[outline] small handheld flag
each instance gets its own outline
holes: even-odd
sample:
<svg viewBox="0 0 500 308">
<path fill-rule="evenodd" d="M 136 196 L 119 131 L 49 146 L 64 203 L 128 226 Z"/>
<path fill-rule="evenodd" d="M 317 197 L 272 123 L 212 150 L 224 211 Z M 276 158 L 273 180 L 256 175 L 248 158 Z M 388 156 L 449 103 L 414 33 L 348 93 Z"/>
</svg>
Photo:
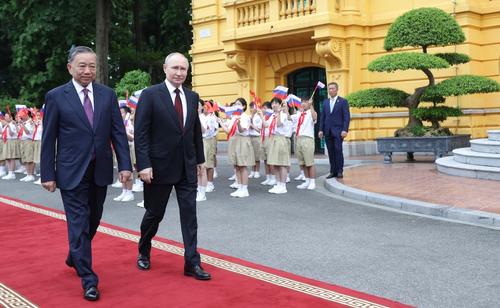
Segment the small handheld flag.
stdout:
<svg viewBox="0 0 500 308">
<path fill-rule="evenodd" d="M 301 104 L 301 99 L 295 95 L 291 94 L 286 98 L 286 99 L 288 106 L 291 107 L 300 108 Z"/>
<path fill-rule="evenodd" d="M 317 88 L 321 88 L 321 89 L 325 88 L 325 84 L 320 81 L 318 81 L 314 89 L 310 99 L 313 99 L 315 93 L 317 89 Z"/>
<path fill-rule="evenodd" d="M 230 117 L 234 115 L 240 115 L 243 113 L 243 109 L 241 107 L 231 106 L 229 107 L 219 107 L 220 110 L 226 114 L 226 116 Z"/>
<path fill-rule="evenodd" d="M 262 102 L 262 100 L 258 97 L 257 97 L 255 92 L 252 90 L 250 90 L 250 96 L 251 96 L 253 101 L 257 106 L 261 106 Z"/>
<path fill-rule="evenodd" d="M 28 109 L 26 105 L 20 105 L 22 104 L 18 105 L 16 103 L 15 107 L 16 109 L 16 113 L 17 113 L 24 109 Z"/>
<path fill-rule="evenodd" d="M 137 107 L 137 106 L 139 99 L 136 97 L 134 96 L 130 96 L 132 97 L 129 97 L 126 103 L 127 106 L 133 109 L 136 109 Z"/>
<path fill-rule="evenodd" d="M 287 97 L 288 92 L 288 88 L 280 85 L 273 90 L 273 96 L 278 98 L 283 99 Z"/>
</svg>

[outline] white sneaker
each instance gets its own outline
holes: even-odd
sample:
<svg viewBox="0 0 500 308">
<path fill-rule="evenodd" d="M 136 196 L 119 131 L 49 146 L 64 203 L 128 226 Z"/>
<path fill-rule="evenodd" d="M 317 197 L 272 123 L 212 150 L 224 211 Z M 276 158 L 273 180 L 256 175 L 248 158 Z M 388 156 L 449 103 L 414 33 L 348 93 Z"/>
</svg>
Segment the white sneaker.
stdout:
<svg viewBox="0 0 500 308">
<path fill-rule="evenodd" d="M 260 173 L 259 172 L 255 172 L 253 178 L 256 179 L 260 178 Z"/>
<path fill-rule="evenodd" d="M 241 189 L 237 189 L 237 190 L 231 193 L 230 192 L 230 196 L 235 197 L 237 196 L 240 190 Z"/>
<path fill-rule="evenodd" d="M 285 185 L 281 186 L 278 186 L 277 184 L 276 189 L 273 193 L 278 194 L 283 194 L 287 193 L 287 190 Z"/>
<path fill-rule="evenodd" d="M 142 192 L 143 190 L 143 185 L 142 180 L 140 184 L 137 183 L 133 184 L 132 189 L 133 192 Z"/>
<path fill-rule="evenodd" d="M 117 188 L 121 188 L 122 186 L 122 184 L 119 180 L 118 178 L 115 183 L 111 185 L 112 187 Z"/>
<path fill-rule="evenodd" d="M 2 177 L 3 180 L 15 180 L 16 178 L 15 174 L 13 173 L 9 173 L 11 174 L 8 174 Z"/>
<path fill-rule="evenodd" d="M 122 192 L 121 194 L 113 199 L 115 201 L 122 201 L 123 197 L 124 199 L 125 193 L 126 192 Z"/>
<path fill-rule="evenodd" d="M 138 203 L 135 205 L 142 208 L 144 208 L 144 201 L 142 201 Z"/>
<path fill-rule="evenodd" d="M 308 187 L 306 188 L 309 190 L 314 190 L 316 187 L 315 183 L 310 183 Z"/>
<path fill-rule="evenodd" d="M 30 182 L 35 181 L 35 177 L 32 175 L 28 175 L 22 179 L 24 179 L 24 182 Z"/>
<path fill-rule="evenodd" d="M 3 170 L 0 170 L 0 177 L 2 177 L 8 174 L 7 173 L 7 172 Z"/>
<path fill-rule="evenodd" d="M 32 182 L 34 183 L 32 184 L 41 185 L 41 178 L 37 179 L 39 180 Z"/>
<path fill-rule="evenodd" d="M 291 181 L 289 176 L 287 176 L 286 181 L 286 183 L 290 183 L 290 181 Z"/>
<path fill-rule="evenodd" d="M 249 178 L 254 178 L 254 176 L 255 172 L 253 171 L 251 171 L 248 177 Z"/>
<path fill-rule="evenodd" d="M 199 192 L 197 193 L 196 202 L 200 202 L 208 200 L 206 198 L 206 195 Z"/>
<path fill-rule="evenodd" d="M 309 184 L 308 186 L 309 183 L 305 182 L 297 186 L 297 189 L 304 189 L 308 188 Z"/>
<path fill-rule="evenodd" d="M 238 189 L 239 187 L 239 183 L 235 181 L 235 182 L 230 185 L 230 187 L 234 189 Z"/>
<path fill-rule="evenodd" d="M 237 191 L 235 195 L 232 196 L 239 198 L 249 197 L 249 193 L 247 189 L 243 190 L 242 188 L 241 190 Z"/>
<path fill-rule="evenodd" d="M 304 180 L 305 180 L 305 178 L 304 174 L 298 174 L 300 175 L 296 177 L 293 179 L 297 181 Z"/>
<path fill-rule="evenodd" d="M 266 185 L 273 186 L 275 186 L 277 183 L 276 179 L 270 179 Z"/>
<path fill-rule="evenodd" d="M 22 182 L 27 181 L 25 180 L 29 177 L 27 176 L 26 176 L 22 178 L 18 181 Z"/>
<path fill-rule="evenodd" d="M 126 192 L 120 201 L 125 202 L 134 201 L 135 198 L 133 193 L 132 192 L 128 192 L 127 194 Z"/>
<path fill-rule="evenodd" d="M 207 184 L 206 191 L 207 192 L 211 192 L 215 191 L 215 186 L 212 184 Z"/>
<path fill-rule="evenodd" d="M 233 174 L 232 176 L 228 178 L 229 181 L 233 181 L 236 180 L 236 174 Z"/>
<path fill-rule="evenodd" d="M 274 185 L 271 189 L 268 190 L 269 193 L 276 193 L 276 192 L 278 189 L 278 185 Z"/>
<path fill-rule="evenodd" d="M 26 168 L 23 166 L 21 166 L 13 172 L 18 173 L 22 173 L 26 172 Z"/>
<path fill-rule="evenodd" d="M 141 179 L 140 178 L 136 178 L 134 182 L 134 184 L 142 185 L 143 183 Z"/>
<path fill-rule="evenodd" d="M 266 179 L 266 180 L 260 183 L 262 185 L 268 185 L 269 179 Z"/>
</svg>

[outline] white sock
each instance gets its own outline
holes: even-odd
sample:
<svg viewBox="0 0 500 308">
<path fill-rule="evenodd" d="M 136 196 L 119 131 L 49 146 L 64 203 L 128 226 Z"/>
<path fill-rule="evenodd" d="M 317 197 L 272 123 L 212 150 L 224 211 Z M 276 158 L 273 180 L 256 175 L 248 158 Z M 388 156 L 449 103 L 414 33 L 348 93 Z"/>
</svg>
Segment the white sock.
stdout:
<svg viewBox="0 0 500 308">
<path fill-rule="evenodd" d="M 270 176 L 272 181 L 276 181 L 276 176 L 274 175 L 272 175 Z"/>
<path fill-rule="evenodd" d="M 14 171 L 10 171 L 9 170 L 8 175 L 13 175 L 14 173 Z"/>
<path fill-rule="evenodd" d="M 243 191 L 247 191 L 248 189 L 248 185 L 240 185 L 240 189 Z"/>
<path fill-rule="evenodd" d="M 300 172 L 300 175 L 304 176 L 304 171 L 302 169 Z"/>
<path fill-rule="evenodd" d="M 213 186 L 213 182 L 207 182 L 207 186 Z"/>
<path fill-rule="evenodd" d="M 309 186 L 311 184 L 315 184 L 315 180 L 316 179 L 312 178 L 310 179 L 309 180 Z"/>
<path fill-rule="evenodd" d="M 199 186 L 198 189 L 199 187 L 198 191 L 202 194 L 204 195 L 206 191 L 206 186 Z"/>
<path fill-rule="evenodd" d="M 310 184 L 310 180 L 312 179 L 306 178 L 305 177 L 305 182 L 304 186 L 308 187 L 307 186 Z"/>
</svg>

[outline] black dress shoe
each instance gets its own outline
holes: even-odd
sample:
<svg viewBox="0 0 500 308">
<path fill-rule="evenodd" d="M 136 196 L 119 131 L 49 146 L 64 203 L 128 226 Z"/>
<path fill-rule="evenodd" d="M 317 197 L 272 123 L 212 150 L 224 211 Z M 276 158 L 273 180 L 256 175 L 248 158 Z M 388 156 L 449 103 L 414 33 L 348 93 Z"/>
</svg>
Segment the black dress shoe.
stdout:
<svg viewBox="0 0 500 308">
<path fill-rule="evenodd" d="M 86 288 L 84 292 L 84 298 L 89 301 L 96 301 L 99 299 L 100 295 L 99 291 L 96 286 L 93 286 Z"/>
<path fill-rule="evenodd" d="M 65 261 L 65 263 L 68 267 L 73 268 L 74 268 L 74 264 L 72 260 L 68 257 Z"/>
<path fill-rule="evenodd" d="M 150 258 L 141 254 L 139 254 L 137 261 L 137 265 L 138 269 L 143 270 L 149 270 L 150 268 Z"/>
<path fill-rule="evenodd" d="M 337 175 L 332 173 L 331 173 L 325 178 L 330 179 L 336 177 L 337 177 Z"/>
<path fill-rule="evenodd" d="M 200 265 L 190 266 L 185 265 L 184 268 L 184 275 L 187 276 L 191 276 L 198 280 L 209 280 L 211 279 L 211 275 L 207 272 L 203 270 L 203 269 Z"/>
<path fill-rule="evenodd" d="M 339 174 L 335 177 L 338 178 L 343 178 L 343 174 Z"/>
</svg>

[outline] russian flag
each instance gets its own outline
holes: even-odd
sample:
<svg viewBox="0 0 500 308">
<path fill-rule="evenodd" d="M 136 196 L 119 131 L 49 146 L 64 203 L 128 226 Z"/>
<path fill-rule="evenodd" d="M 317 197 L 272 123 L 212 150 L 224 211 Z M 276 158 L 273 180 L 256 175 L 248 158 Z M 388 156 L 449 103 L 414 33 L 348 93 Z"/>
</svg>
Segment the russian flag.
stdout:
<svg viewBox="0 0 500 308">
<path fill-rule="evenodd" d="M 226 107 L 219 106 L 219 110 L 220 110 L 226 114 L 226 116 L 230 117 L 234 115 L 241 115 L 243 112 L 243 108 L 234 106 Z"/>
<path fill-rule="evenodd" d="M 44 115 L 45 104 L 43 104 L 40 110 L 40 115 L 42 119 Z"/>
<path fill-rule="evenodd" d="M 17 113 L 22 110 L 25 109 L 27 110 L 28 109 L 26 105 L 17 105 L 16 103 L 15 107 L 16 109 L 16 113 Z"/>
<path fill-rule="evenodd" d="M 137 106 L 139 99 L 136 97 L 134 96 L 130 96 L 132 97 L 129 97 L 126 103 L 127 106 L 133 109 L 136 109 L 137 107 Z"/>
<path fill-rule="evenodd" d="M 287 103 L 289 107 L 293 107 L 300 108 L 301 104 L 301 99 L 298 97 L 292 94 L 290 94 L 286 99 Z"/>
<path fill-rule="evenodd" d="M 270 118 L 274 113 L 273 110 L 270 109 L 266 109 L 264 112 L 264 116 L 266 120 Z"/>
<path fill-rule="evenodd" d="M 4 119 L 5 118 L 5 114 L 1 111 L 0 112 L 0 119 Z"/>
<path fill-rule="evenodd" d="M 287 97 L 288 92 L 288 88 L 280 85 L 273 90 L 273 96 L 278 98 L 283 99 Z"/>
<path fill-rule="evenodd" d="M 119 105 L 120 108 L 126 106 L 127 106 L 127 100 L 120 100 L 118 101 Z"/>
<path fill-rule="evenodd" d="M 325 88 L 326 85 L 320 81 L 318 81 L 316 86 L 317 88 L 321 88 L 321 89 Z"/>
</svg>

